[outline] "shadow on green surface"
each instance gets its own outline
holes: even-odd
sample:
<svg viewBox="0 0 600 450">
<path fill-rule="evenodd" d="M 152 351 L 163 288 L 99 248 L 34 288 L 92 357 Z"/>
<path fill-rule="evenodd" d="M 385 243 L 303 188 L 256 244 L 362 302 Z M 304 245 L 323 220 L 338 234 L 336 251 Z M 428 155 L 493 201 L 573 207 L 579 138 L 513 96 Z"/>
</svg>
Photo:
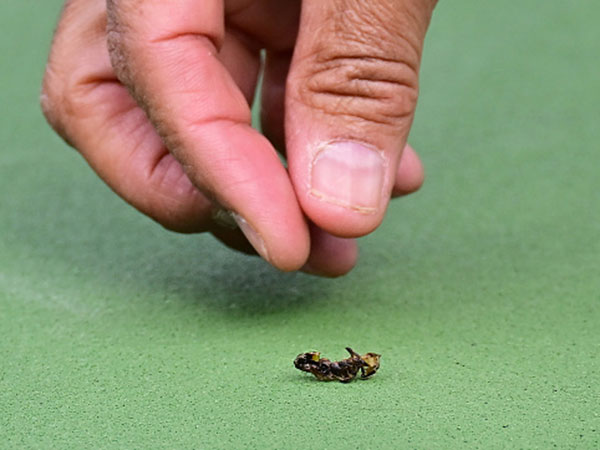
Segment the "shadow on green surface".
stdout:
<svg viewBox="0 0 600 450">
<path fill-rule="evenodd" d="M 65 289 L 89 294 L 91 298 L 100 296 L 122 298 L 146 297 L 148 302 L 166 300 L 205 308 L 234 317 L 279 313 L 308 307 L 328 290 L 332 283 L 299 273 L 288 274 L 279 272 L 257 258 L 236 253 L 226 248 L 209 236 L 179 235 L 166 231 L 131 209 L 105 189 L 97 189 L 99 183 L 82 167 L 83 175 L 61 174 L 62 168 L 29 179 L 39 186 L 21 190 L 21 198 L 13 215 L 5 215 L 0 224 L 5 231 L 2 244 L 14 267 L 27 267 L 26 272 L 37 275 L 26 279 L 32 286 L 39 285 L 39 289 Z M 59 182 L 64 177 L 73 177 L 73 185 Z M 87 178 L 86 186 L 78 185 L 82 177 Z M 16 192 L 19 185 L 7 182 Z M 83 298 L 78 301 L 91 301 Z"/>
</svg>

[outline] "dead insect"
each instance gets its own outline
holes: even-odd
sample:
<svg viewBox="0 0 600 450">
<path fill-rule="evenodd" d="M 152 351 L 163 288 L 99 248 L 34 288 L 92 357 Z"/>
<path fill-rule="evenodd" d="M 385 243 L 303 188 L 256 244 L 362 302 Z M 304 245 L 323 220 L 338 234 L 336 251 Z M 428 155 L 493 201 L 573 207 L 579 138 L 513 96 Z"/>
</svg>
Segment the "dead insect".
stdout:
<svg viewBox="0 0 600 450">
<path fill-rule="evenodd" d="M 350 353 L 350 357 L 342 360 L 333 362 L 328 359 L 320 357 L 320 352 L 309 352 L 298 355 L 294 362 L 295 367 L 300 370 L 313 374 L 318 380 L 325 381 L 331 381 L 336 380 L 343 383 L 347 383 L 355 379 L 359 371 L 361 372 L 360 379 L 367 379 L 373 376 L 379 368 L 381 355 L 374 353 L 367 353 L 364 355 L 359 355 L 350 348 L 346 346 L 346 350 Z"/>
</svg>

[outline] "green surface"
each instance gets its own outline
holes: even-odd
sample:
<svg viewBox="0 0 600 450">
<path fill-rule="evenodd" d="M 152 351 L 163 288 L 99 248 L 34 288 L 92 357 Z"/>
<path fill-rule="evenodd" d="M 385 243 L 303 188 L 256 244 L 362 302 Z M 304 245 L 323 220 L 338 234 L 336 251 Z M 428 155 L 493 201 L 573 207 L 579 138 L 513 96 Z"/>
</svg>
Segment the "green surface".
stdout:
<svg viewBox="0 0 600 450">
<path fill-rule="evenodd" d="M 121 202 L 46 126 L 37 106 L 38 85 L 60 1 L 4 0 L 0 5 L 0 106 L 0 447 L 7 448 L 285 448 L 598 448 L 600 444 L 600 168 L 599 5 L 598 1 L 440 2 L 428 42 L 423 69 L 422 99 L 411 139 L 427 163 L 428 182 L 419 194 L 395 203 L 380 231 L 363 240 L 361 265 L 349 276 L 332 281 L 275 272 L 256 259 L 229 253 L 208 236 L 181 236 L 168 233 Z M 319 383 L 296 371 L 291 362 L 298 352 L 317 349 L 332 357 L 341 357 L 345 346 L 383 353 L 382 368 L 374 379 L 349 385 Z"/>
</svg>

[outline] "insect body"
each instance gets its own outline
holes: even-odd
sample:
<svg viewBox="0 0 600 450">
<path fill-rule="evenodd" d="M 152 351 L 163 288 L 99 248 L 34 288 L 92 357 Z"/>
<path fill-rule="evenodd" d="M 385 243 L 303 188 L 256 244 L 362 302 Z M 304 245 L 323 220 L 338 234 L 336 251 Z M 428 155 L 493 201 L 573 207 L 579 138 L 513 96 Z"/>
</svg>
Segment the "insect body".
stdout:
<svg viewBox="0 0 600 450">
<path fill-rule="evenodd" d="M 345 349 L 350 353 L 350 357 L 339 361 L 331 361 L 325 358 L 321 358 L 319 352 L 309 352 L 298 355 L 294 362 L 295 367 L 300 370 L 311 373 L 319 380 L 324 381 L 332 381 L 336 380 L 345 383 L 352 381 L 357 375 L 360 370 L 361 374 L 360 379 L 368 379 L 376 373 L 380 366 L 380 361 L 381 355 L 374 353 L 368 353 L 361 356 L 348 347 Z"/>
</svg>

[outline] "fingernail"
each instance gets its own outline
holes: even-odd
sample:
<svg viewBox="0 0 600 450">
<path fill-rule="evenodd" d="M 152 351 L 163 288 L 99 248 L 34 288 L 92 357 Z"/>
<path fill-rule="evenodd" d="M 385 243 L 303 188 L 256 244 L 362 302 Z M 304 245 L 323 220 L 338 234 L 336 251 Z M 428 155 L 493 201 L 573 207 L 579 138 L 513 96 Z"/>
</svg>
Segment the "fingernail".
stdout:
<svg viewBox="0 0 600 450">
<path fill-rule="evenodd" d="M 267 249 L 265 243 L 263 239 L 260 235 L 243 217 L 236 213 L 232 213 L 232 216 L 239 227 L 243 233 L 250 243 L 263 259 L 269 261 L 269 257 Z"/>
<path fill-rule="evenodd" d="M 311 172 L 310 191 L 312 195 L 324 201 L 352 209 L 364 213 L 375 213 L 379 207 L 382 195 L 385 173 L 386 161 L 380 151 L 361 143 L 349 141 L 337 141 L 326 144 L 316 155 L 313 161 Z"/>
<path fill-rule="evenodd" d="M 213 209 L 212 214 L 212 220 L 217 224 L 222 227 L 230 229 L 234 229 L 238 228 L 237 222 L 234 217 L 234 213 L 222 207 L 218 206 Z"/>
</svg>

